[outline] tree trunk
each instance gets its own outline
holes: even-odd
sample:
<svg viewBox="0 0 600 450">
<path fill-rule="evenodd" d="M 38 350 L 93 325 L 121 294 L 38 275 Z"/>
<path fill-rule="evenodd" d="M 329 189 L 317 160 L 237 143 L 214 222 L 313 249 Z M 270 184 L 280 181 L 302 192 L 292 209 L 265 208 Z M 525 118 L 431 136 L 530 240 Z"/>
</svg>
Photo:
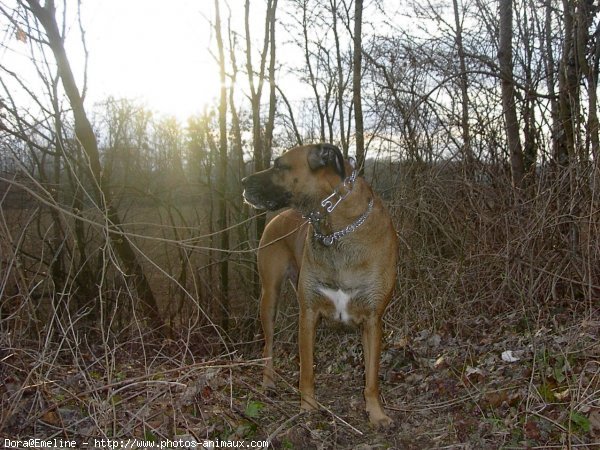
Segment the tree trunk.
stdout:
<svg viewBox="0 0 600 450">
<path fill-rule="evenodd" d="M 220 82 L 219 125 L 220 138 L 219 145 L 219 165 L 217 186 L 220 192 L 219 201 L 219 213 L 217 227 L 220 233 L 220 248 L 224 250 L 229 249 L 229 233 L 227 229 L 227 206 L 228 194 L 227 171 L 227 98 L 225 64 L 225 56 L 221 28 L 221 22 L 219 4 L 219 0 L 215 0 L 215 30 L 218 49 Z M 221 325 L 225 331 L 229 330 L 230 305 L 228 291 L 229 280 L 228 273 L 228 257 L 226 253 L 222 253 L 220 264 L 220 294 L 223 307 Z"/>
<path fill-rule="evenodd" d="M 337 8 L 338 10 L 337 0 L 330 0 L 330 4 L 332 13 L 332 22 L 336 53 L 337 71 L 337 100 L 339 112 L 340 140 L 343 154 L 346 159 L 348 156 L 348 143 L 345 136 L 344 107 L 343 102 L 345 86 L 344 79 L 344 68 L 342 64 L 340 42 L 337 24 L 338 20 L 338 15 Z"/>
<path fill-rule="evenodd" d="M 274 35 L 275 16 L 277 0 L 268 0 L 265 19 L 264 38 L 260 61 L 260 67 L 258 73 L 258 80 L 255 85 L 254 69 L 252 61 L 252 49 L 250 33 L 250 1 L 246 0 L 245 7 L 246 68 L 248 77 L 252 110 L 252 119 L 254 158 L 254 171 L 259 171 L 268 168 L 270 162 L 271 148 L 266 148 L 266 143 L 262 131 L 260 102 L 262 95 L 262 89 L 265 77 L 266 61 L 269 47 L 270 37 Z M 275 86 L 274 79 L 275 42 L 271 46 L 271 55 L 269 73 L 272 78 L 270 82 L 270 111 L 267 126 L 271 135 L 273 126 L 275 102 L 274 91 Z M 266 223 L 265 214 L 261 214 L 256 217 L 256 242 L 260 240 Z M 257 296 L 259 289 L 258 274 L 255 272 L 254 283 L 254 291 Z"/>
<path fill-rule="evenodd" d="M 302 28 L 304 48 L 304 56 L 306 67 L 308 71 L 308 81 L 312 90 L 314 95 L 317 112 L 319 119 L 319 135 L 322 142 L 326 141 L 325 132 L 325 113 L 321 104 L 321 97 L 318 88 L 318 81 L 312 66 L 311 57 L 311 52 L 309 46 L 309 22 L 307 14 L 308 12 L 308 1 L 304 0 L 302 7 Z"/>
<path fill-rule="evenodd" d="M 552 154 L 554 159 L 558 162 L 562 153 L 561 146 L 559 115 L 559 104 L 555 89 L 556 83 L 556 66 L 552 42 L 552 7 L 551 2 L 547 2 L 545 9 L 545 31 L 544 42 L 546 55 L 545 55 L 547 79 L 548 92 L 550 99 L 550 107 L 552 130 L 551 140 L 552 144 Z"/>
<path fill-rule="evenodd" d="M 586 133 L 586 140 L 585 145 L 579 145 L 579 157 L 581 161 L 588 162 L 591 155 L 597 155 L 599 146 L 597 106 L 598 62 L 598 58 L 600 55 L 600 44 L 598 41 L 598 36 L 594 40 L 590 34 L 590 29 L 593 23 L 595 10 L 592 1 L 581 1 L 577 3 L 576 24 L 577 35 L 576 36 L 576 44 L 577 66 L 581 72 L 578 75 L 578 79 L 585 78 L 587 86 L 588 108 L 588 119 L 585 125 Z M 596 34 L 600 35 L 600 26 L 597 26 Z"/>
<path fill-rule="evenodd" d="M 363 118 L 361 89 L 362 73 L 362 22 L 363 0 L 355 0 L 355 17 L 353 43 L 354 48 L 353 63 L 353 95 L 355 123 L 356 158 L 357 166 L 360 170 L 360 174 L 364 173 L 365 153 L 364 128 Z"/>
<path fill-rule="evenodd" d="M 519 126 L 515 101 L 513 74 L 512 51 L 512 0 L 500 0 L 499 9 L 499 45 L 498 56 L 500 72 L 502 102 L 511 169 L 513 186 L 521 188 L 523 184 L 524 170 L 523 153 L 519 133 Z"/>
<path fill-rule="evenodd" d="M 107 230 L 111 243 L 123 264 L 125 274 L 130 276 L 144 307 L 144 311 L 150 321 L 150 325 L 155 329 L 163 328 L 165 324 L 160 313 L 154 296 L 142 267 L 126 235 L 123 231 L 119 214 L 113 205 L 111 194 L 108 188 L 108 180 L 102 174 L 102 170 L 96 137 L 94 133 L 84 108 L 83 101 L 75 81 L 69 61 L 66 54 L 63 38 L 60 34 L 56 20 L 54 1 L 48 0 L 43 8 L 37 0 L 26 0 L 33 14 L 45 29 L 49 45 L 55 57 L 59 74 L 74 115 L 75 133 L 87 156 L 93 182 L 94 196 L 105 216 L 108 224 Z"/>
<path fill-rule="evenodd" d="M 469 116 L 468 78 L 466 66 L 466 61 L 462 38 L 462 24 L 459 15 L 458 0 L 453 0 L 454 15 L 456 30 L 456 43 L 459 60 L 460 75 L 459 80 L 461 95 L 461 127 L 463 142 L 462 151 L 463 161 L 466 167 L 466 173 L 468 178 L 472 178 L 474 170 L 474 160 L 471 147 Z"/>
<path fill-rule="evenodd" d="M 266 19 L 269 25 L 269 59 L 270 57 L 268 74 L 269 80 L 269 108 L 267 122 L 265 126 L 265 145 L 263 157 L 263 166 L 267 167 L 270 163 L 272 154 L 273 134 L 276 106 L 276 94 L 275 71 L 276 52 L 275 29 L 275 14 L 277 6 L 277 0 L 271 0 L 273 1 L 270 12 Z"/>
<path fill-rule="evenodd" d="M 534 176 L 537 159 L 538 147 L 536 142 L 537 128 L 535 121 L 535 82 L 533 65 L 534 51 L 534 39 L 531 31 L 533 19 L 528 16 L 528 9 L 529 3 L 523 6 L 523 15 L 521 20 L 522 40 L 524 43 L 522 68 L 525 76 L 524 86 L 525 92 L 523 100 L 522 114 L 523 118 L 523 141 L 524 173 L 529 174 L 530 178 Z M 535 14 L 534 10 L 535 6 L 531 6 L 532 14 Z"/>
<path fill-rule="evenodd" d="M 561 141 L 557 158 L 559 165 L 566 167 L 569 163 L 570 158 L 574 157 L 575 153 L 575 144 L 574 111 L 578 111 L 579 105 L 577 91 L 578 91 L 576 70 L 575 66 L 574 19 L 574 7 L 569 0 L 563 0 L 564 28 L 564 40 L 562 56 L 559 66 L 559 122 L 562 130 L 560 135 Z"/>
</svg>

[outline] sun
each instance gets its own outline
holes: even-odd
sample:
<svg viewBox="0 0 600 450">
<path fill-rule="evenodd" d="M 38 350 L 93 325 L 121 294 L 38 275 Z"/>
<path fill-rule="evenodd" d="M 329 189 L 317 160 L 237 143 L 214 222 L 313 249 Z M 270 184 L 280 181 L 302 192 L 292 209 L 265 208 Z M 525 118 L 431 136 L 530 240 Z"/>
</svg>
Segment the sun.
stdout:
<svg viewBox="0 0 600 450">
<path fill-rule="evenodd" d="M 90 53 L 89 70 L 89 85 L 93 96 L 100 100 L 109 96 L 139 100 L 153 111 L 184 120 L 191 115 L 199 113 L 217 103 L 220 89 L 220 81 L 217 65 L 210 53 L 211 41 L 210 25 L 203 21 L 198 11 L 184 11 L 184 8 L 195 3 L 175 2 L 180 8 L 165 8 L 161 2 L 115 2 L 109 1 L 109 5 L 95 8 L 87 33 L 88 45 Z M 144 10 L 143 20 L 130 20 L 137 14 L 142 3 Z"/>
<path fill-rule="evenodd" d="M 198 113 L 211 106 L 216 105 L 220 91 L 220 81 L 215 65 L 208 62 L 192 61 L 188 52 L 182 48 L 173 50 L 167 64 L 155 68 L 151 76 L 147 76 L 146 80 L 139 84 L 143 91 L 139 93 L 148 103 L 160 111 L 170 115 L 189 117 L 190 115 Z M 135 83 L 140 80 L 131 80 Z M 135 85 L 130 88 L 135 90 Z"/>
</svg>

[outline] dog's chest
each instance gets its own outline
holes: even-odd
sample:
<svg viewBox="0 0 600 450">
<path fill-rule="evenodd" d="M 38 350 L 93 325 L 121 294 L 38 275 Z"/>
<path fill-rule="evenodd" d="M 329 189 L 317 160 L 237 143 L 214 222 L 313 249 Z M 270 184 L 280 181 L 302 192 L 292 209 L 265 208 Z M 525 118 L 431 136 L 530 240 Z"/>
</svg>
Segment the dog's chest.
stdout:
<svg viewBox="0 0 600 450">
<path fill-rule="evenodd" d="M 325 255 L 318 253 L 319 248 L 310 253 L 309 264 L 303 268 L 302 281 L 306 295 L 305 300 L 309 306 L 320 314 L 333 320 L 348 324 L 359 324 L 372 315 L 376 303 L 374 295 L 378 290 L 378 284 L 376 273 L 370 263 L 364 257 L 364 251 L 362 255 L 353 248 L 350 253 L 346 247 L 343 252 L 332 249 Z"/>
<path fill-rule="evenodd" d="M 352 298 L 351 294 L 340 289 L 333 289 L 325 287 L 319 287 L 320 293 L 328 299 L 333 305 L 334 309 L 333 314 L 333 319 L 341 321 L 348 324 L 350 317 L 348 308 L 350 301 Z"/>
<path fill-rule="evenodd" d="M 369 293 L 360 288 L 351 288 L 347 286 L 340 288 L 336 286 L 318 285 L 313 293 L 317 294 L 309 301 L 314 309 L 324 316 L 329 318 L 346 324 L 357 325 L 361 323 L 373 314 L 374 307 L 374 303 Z"/>
</svg>

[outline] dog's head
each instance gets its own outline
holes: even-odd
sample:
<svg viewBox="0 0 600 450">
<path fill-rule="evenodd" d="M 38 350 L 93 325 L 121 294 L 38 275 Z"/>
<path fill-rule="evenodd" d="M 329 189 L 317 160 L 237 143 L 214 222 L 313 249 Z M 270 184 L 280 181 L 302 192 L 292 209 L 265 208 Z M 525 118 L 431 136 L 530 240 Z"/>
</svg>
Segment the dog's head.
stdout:
<svg viewBox="0 0 600 450">
<path fill-rule="evenodd" d="M 281 208 L 290 206 L 303 211 L 310 211 L 317 207 L 321 199 L 332 191 L 346 176 L 346 166 L 341 152 L 337 146 L 325 144 L 308 145 L 296 147 L 289 150 L 275 160 L 272 167 L 242 179 L 244 190 L 243 195 L 246 202 L 258 209 L 276 210 Z"/>
</svg>

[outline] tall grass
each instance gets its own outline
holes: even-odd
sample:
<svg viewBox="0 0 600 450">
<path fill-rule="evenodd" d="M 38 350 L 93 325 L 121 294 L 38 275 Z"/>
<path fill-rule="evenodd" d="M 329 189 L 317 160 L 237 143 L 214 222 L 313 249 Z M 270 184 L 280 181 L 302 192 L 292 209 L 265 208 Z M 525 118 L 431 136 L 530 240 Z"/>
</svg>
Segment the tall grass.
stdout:
<svg viewBox="0 0 600 450">
<path fill-rule="evenodd" d="M 75 219 L 68 209 L 52 203 L 41 189 L 12 180 L 0 200 L 0 374 L 3 380 L 0 429 L 14 434 L 52 436 L 139 436 L 170 437 L 183 433 L 180 418 L 195 418 L 187 429 L 209 429 L 217 419 L 206 411 L 209 396 L 223 395 L 223 383 L 230 383 L 230 398 L 221 399 L 235 407 L 234 380 L 241 368 L 259 366 L 260 337 L 253 274 L 254 243 L 234 242 L 232 252 L 212 248 L 202 206 L 189 199 L 181 204 L 128 206 L 126 230 L 140 255 L 173 334 L 158 340 L 147 326 L 135 294 L 105 238 L 103 219 L 93 210 L 80 212 L 86 226 L 88 261 L 95 270 L 94 285 L 82 291 L 82 261 L 73 237 Z M 513 320 L 518 329 L 533 322 L 551 327 L 563 320 L 597 320 L 600 294 L 600 169 L 591 164 L 574 171 L 541 170 L 530 178 L 527 190 L 516 193 L 503 169 L 484 168 L 475 180 L 466 180 L 453 165 L 419 166 L 404 165 L 369 175 L 387 199 L 401 241 L 397 289 L 386 316 L 386 326 L 407 335 L 423 329 L 459 337 L 482 332 L 503 320 Z M 208 251 L 233 261 L 230 291 L 232 327 L 227 334 L 219 328 L 219 294 Z M 295 333 L 293 303 L 278 337 L 291 342 Z M 61 219 L 61 234 L 54 233 L 56 224 L 47 212 L 54 207 Z M 60 275 L 51 272 L 58 257 L 61 261 Z M 62 235 L 63 243 L 52 240 Z"/>
</svg>

